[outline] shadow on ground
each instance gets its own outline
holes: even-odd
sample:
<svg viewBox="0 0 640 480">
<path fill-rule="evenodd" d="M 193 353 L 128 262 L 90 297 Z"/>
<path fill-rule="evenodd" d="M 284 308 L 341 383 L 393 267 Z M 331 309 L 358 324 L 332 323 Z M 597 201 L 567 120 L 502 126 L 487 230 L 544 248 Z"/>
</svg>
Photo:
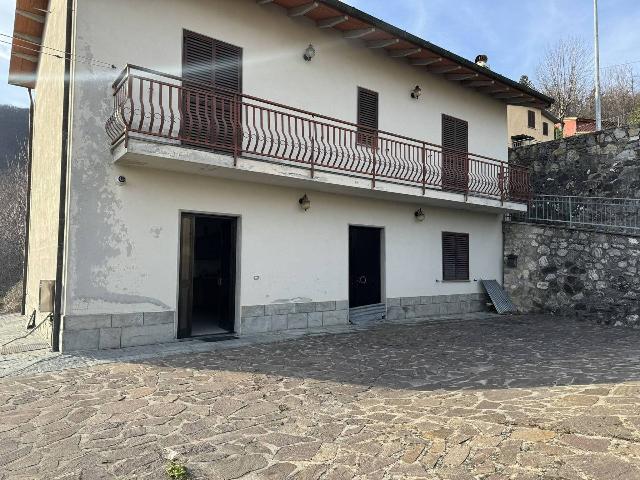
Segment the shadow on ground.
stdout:
<svg viewBox="0 0 640 480">
<path fill-rule="evenodd" d="M 502 318 L 468 322 L 443 322 L 406 325 L 381 325 L 372 329 L 341 334 L 307 336 L 287 341 L 174 357 L 145 360 L 140 363 L 162 367 L 245 372 L 397 389 L 438 390 L 528 388 L 570 385 L 583 385 L 640 380 L 640 330 L 620 329 L 547 316 L 511 316 Z"/>
</svg>

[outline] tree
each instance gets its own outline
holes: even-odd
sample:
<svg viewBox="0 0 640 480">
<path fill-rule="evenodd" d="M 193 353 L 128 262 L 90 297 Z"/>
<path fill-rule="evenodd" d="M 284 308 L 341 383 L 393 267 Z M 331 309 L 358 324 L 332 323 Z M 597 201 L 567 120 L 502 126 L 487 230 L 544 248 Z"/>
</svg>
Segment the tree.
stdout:
<svg viewBox="0 0 640 480">
<path fill-rule="evenodd" d="M 27 193 L 27 169 L 28 149 L 24 142 L 17 155 L 9 159 L 5 169 L 0 172 L 0 216 L 0 258 L 2 262 L 2 269 L 0 269 L 0 298 L 12 287 L 22 279 L 24 254 L 25 234 L 25 224 Z"/>
<path fill-rule="evenodd" d="M 537 69 L 537 82 L 542 92 L 555 99 L 555 102 L 550 109 L 552 113 L 559 117 L 583 115 L 588 112 L 588 101 L 592 86 L 591 78 L 592 60 L 590 50 L 583 40 L 576 37 L 567 37 L 548 47 Z"/>
<path fill-rule="evenodd" d="M 634 125 L 640 125 L 640 103 L 639 101 L 637 105 L 635 108 L 629 116 L 628 121 L 629 124 Z"/>
<path fill-rule="evenodd" d="M 525 86 L 526 87 L 533 89 L 535 89 L 535 87 L 533 83 L 527 75 L 522 75 L 520 78 L 519 83 Z"/>
</svg>

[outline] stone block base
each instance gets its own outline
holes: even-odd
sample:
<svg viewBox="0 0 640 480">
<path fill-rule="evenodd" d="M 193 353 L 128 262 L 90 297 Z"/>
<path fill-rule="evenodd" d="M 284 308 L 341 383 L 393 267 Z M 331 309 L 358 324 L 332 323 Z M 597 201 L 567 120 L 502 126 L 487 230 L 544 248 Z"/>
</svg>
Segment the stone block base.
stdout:
<svg viewBox="0 0 640 480">
<path fill-rule="evenodd" d="M 489 298 L 483 293 L 478 293 L 474 294 L 464 294 L 432 296 L 389 298 L 387 300 L 387 321 L 397 321 L 439 315 L 446 315 L 470 313 L 488 311 L 486 304 Z"/>
<path fill-rule="evenodd" d="M 169 342 L 175 340 L 175 312 L 171 311 L 161 312 L 142 312 L 127 314 L 67 315 L 63 317 L 61 336 L 61 351 L 66 352 L 88 350 L 95 350 L 114 349 L 133 346 L 139 346 Z"/>
<path fill-rule="evenodd" d="M 337 301 L 260 305 L 242 306 L 241 327 L 241 334 L 248 334 L 272 332 L 287 330 L 302 329 L 348 324 L 349 309 L 347 300 Z"/>
</svg>

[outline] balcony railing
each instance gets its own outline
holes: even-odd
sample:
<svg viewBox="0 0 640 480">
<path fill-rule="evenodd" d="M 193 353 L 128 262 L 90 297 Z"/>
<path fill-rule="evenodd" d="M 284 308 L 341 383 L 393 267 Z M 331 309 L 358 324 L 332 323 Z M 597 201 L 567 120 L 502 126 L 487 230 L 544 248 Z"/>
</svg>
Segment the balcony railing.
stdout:
<svg viewBox="0 0 640 480">
<path fill-rule="evenodd" d="M 130 138 L 142 138 L 193 148 L 207 149 L 232 156 L 274 161 L 278 163 L 301 166 L 309 170 L 311 178 L 318 171 L 350 175 L 369 179 L 373 189 L 379 180 L 422 188 L 423 195 L 429 189 L 516 201 L 527 201 L 530 195 L 529 168 L 509 164 L 492 158 L 442 147 L 431 143 L 359 125 L 247 95 L 235 93 L 140 67 L 127 66 L 114 84 L 114 111 L 105 126 L 113 146 L 124 140 L 126 145 Z"/>
</svg>

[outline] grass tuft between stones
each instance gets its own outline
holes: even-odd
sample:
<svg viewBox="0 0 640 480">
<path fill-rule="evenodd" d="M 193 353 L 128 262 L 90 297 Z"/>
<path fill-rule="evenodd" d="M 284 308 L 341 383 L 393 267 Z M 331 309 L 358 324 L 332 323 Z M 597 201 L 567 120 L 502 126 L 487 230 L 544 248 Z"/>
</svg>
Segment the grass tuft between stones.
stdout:
<svg viewBox="0 0 640 480">
<path fill-rule="evenodd" d="M 189 478 L 189 472 L 187 467 L 175 461 L 170 461 L 166 467 L 166 472 L 168 477 L 173 480 L 185 480 Z"/>
</svg>

